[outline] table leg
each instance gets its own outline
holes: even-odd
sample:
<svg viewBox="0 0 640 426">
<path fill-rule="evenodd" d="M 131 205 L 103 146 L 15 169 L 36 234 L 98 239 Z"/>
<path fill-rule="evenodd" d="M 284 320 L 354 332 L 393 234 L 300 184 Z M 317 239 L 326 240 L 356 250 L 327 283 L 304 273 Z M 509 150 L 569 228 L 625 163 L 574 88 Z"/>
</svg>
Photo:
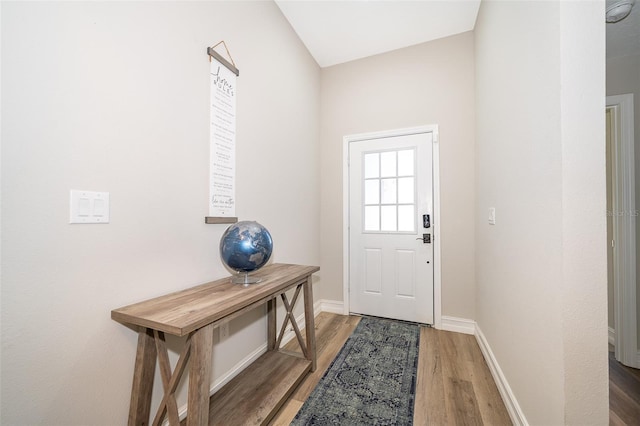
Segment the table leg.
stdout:
<svg viewBox="0 0 640 426">
<path fill-rule="evenodd" d="M 267 335 L 268 345 L 268 350 L 276 350 L 276 305 L 277 299 L 272 297 L 267 303 L 267 329 L 268 337 Z"/>
<path fill-rule="evenodd" d="M 149 424 L 151 402 L 157 354 L 156 347 L 152 330 L 142 327 L 138 334 L 138 342 L 136 355 L 128 421 L 129 426 L 145 425 Z"/>
<path fill-rule="evenodd" d="M 201 328 L 194 333 L 191 342 L 191 363 L 189 377 L 187 426 L 206 426 L 209 422 L 210 379 L 212 366 L 213 338 L 213 324 Z"/>
<path fill-rule="evenodd" d="M 305 319 L 306 342 L 307 350 L 307 358 L 312 362 L 311 369 L 312 373 L 316 370 L 317 364 L 316 346 L 315 335 L 314 308 L 312 285 L 312 276 L 309 275 L 304 285 L 304 297 Z"/>
</svg>

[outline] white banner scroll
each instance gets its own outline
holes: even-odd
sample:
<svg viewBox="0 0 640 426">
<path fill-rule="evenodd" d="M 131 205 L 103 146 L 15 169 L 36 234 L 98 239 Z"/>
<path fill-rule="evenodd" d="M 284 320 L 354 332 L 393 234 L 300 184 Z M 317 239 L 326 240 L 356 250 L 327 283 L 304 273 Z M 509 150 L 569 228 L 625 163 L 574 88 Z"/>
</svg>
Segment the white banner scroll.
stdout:
<svg viewBox="0 0 640 426">
<path fill-rule="evenodd" d="M 211 80 L 210 139 L 210 181 L 209 216 L 218 217 L 235 217 L 235 185 L 236 121 L 236 81 L 239 71 L 211 49 L 209 53 L 211 57 L 211 67 L 210 76 Z"/>
</svg>

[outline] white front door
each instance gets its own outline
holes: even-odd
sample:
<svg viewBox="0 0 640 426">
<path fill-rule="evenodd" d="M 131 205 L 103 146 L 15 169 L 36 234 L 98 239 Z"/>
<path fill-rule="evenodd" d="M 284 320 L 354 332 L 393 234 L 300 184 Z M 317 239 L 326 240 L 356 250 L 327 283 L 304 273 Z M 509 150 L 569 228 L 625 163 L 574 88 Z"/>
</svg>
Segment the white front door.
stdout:
<svg viewBox="0 0 640 426">
<path fill-rule="evenodd" d="M 432 132 L 418 133 L 349 142 L 349 312 L 430 324 L 434 324 L 433 261 L 433 221 L 439 219 L 433 217 Z"/>
</svg>

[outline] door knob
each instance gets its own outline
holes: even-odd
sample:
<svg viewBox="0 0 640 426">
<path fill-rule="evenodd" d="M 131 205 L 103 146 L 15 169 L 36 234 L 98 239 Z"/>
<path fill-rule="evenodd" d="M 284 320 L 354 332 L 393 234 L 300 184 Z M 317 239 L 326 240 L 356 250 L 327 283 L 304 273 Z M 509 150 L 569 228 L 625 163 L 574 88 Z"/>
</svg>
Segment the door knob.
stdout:
<svg viewBox="0 0 640 426">
<path fill-rule="evenodd" d="M 417 240 L 421 240 L 426 244 L 431 243 L 431 235 L 429 234 L 423 234 L 422 237 L 419 237 L 415 239 Z"/>
</svg>

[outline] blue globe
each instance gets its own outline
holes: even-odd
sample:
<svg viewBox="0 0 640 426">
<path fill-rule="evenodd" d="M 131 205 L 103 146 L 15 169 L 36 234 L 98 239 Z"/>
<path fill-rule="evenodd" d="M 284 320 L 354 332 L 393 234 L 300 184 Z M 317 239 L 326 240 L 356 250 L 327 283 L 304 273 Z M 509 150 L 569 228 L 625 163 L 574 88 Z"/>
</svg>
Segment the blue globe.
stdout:
<svg viewBox="0 0 640 426">
<path fill-rule="evenodd" d="M 221 259 L 227 267 L 236 272 L 245 274 L 245 282 L 248 283 L 247 278 L 248 273 L 252 272 L 257 270 L 266 264 L 271 256 L 273 249 L 273 243 L 271 235 L 267 229 L 256 221 L 240 221 L 228 228 L 220 239 L 220 251 Z"/>
</svg>

